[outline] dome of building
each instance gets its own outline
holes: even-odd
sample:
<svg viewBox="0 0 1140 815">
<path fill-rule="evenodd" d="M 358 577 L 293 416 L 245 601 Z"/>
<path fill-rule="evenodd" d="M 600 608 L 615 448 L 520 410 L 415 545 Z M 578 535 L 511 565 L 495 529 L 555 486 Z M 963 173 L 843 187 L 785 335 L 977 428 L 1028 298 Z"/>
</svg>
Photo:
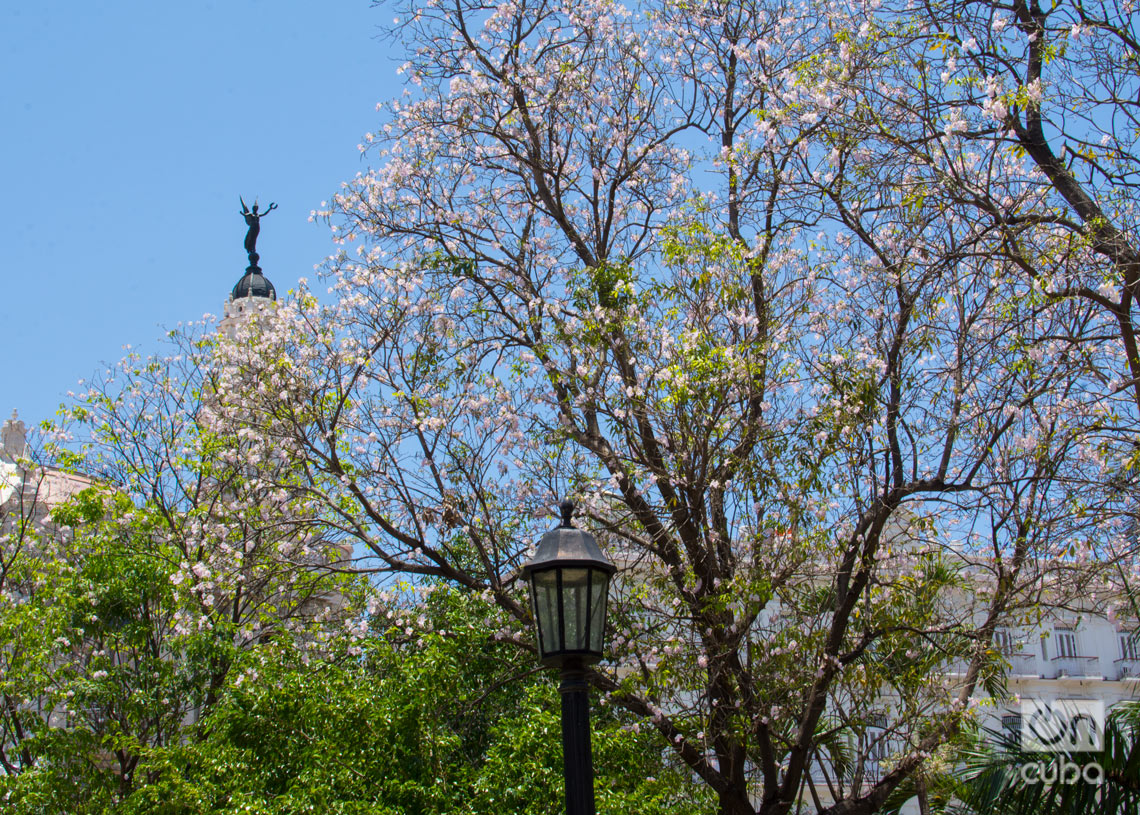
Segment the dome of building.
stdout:
<svg viewBox="0 0 1140 815">
<path fill-rule="evenodd" d="M 276 293 L 273 284 L 262 274 L 261 269 L 255 266 L 247 267 L 246 274 L 234 285 L 231 295 L 232 299 L 236 299 L 248 297 L 259 297 L 276 300 Z"/>
</svg>

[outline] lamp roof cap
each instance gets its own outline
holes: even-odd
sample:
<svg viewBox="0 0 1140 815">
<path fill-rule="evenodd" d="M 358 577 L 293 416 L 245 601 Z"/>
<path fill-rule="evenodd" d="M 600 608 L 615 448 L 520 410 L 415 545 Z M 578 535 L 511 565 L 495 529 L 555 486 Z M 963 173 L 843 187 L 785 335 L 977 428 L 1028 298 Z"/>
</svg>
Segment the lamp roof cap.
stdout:
<svg viewBox="0 0 1140 815">
<path fill-rule="evenodd" d="M 575 504 L 565 498 L 560 505 L 562 520 L 560 526 L 544 534 L 539 543 L 535 555 L 523 566 L 523 570 L 528 576 L 535 571 L 562 566 L 569 567 L 589 567 L 598 569 L 610 574 L 616 573 L 616 567 L 601 551 L 594 536 L 590 533 L 573 526 L 572 519 Z"/>
</svg>

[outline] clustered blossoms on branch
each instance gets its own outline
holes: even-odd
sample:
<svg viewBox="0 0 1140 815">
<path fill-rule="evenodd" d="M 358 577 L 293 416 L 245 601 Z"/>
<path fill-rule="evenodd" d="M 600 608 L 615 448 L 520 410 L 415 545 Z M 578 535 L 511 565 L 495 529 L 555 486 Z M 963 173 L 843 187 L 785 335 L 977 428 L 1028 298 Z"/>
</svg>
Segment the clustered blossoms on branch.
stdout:
<svg viewBox="0 0 1140 815">
<path fill-rule="evenodd" d="M 321 536 L 299 490 L 290 486 L 285 457 L 261 449 L 255 430 L 242 427 L 232 439 L 215 436 L 210 425 L 226 381 L 217 363 L 218 330 L 208 323 L 171 333 L 172 352 L 163 357 L 142 358 L 134 353 L 90 383 L 64 418 L 79 425 L 86 440 L 81 456 L 61 461 L 81 468 L 104 489 L 117 490 L 133 499 L 132 515 L 118 520 L 147 530 L 150 555 L 161 559 L 176 593 L 184 598 L 175 619 L 175 634 L 217 630 L 239 648 L 285 631 L 305 629 L 337 581 L 334 564 L 345 557 L 345 545 Z M 275 466 L 276 485 L 267 488 L 254 473 Z"/>
<path fill-rule="evenodd" d="M 958 737 L 978 688 L 999 689 L 1002 666 L 990 644 L 994 631 L 1059 606 L 1091 607 L 1120 589 L 1103 581 L 1130 572 L 1140 365 L 1132 325 L 1140 268 L 1134 237 L 1133 18 L 1111 5 L 865 2 L 646 3 L 509 1 L 493 7 L 461 0 L 400 9 L 410 92 L 387 107 L 382 135 L 365 139 L 374 167 L 347 184 L 326 212 L 342 250 L 328 266 L 331 306 L 307 288 L 218 348 L 211 402 L 198 412 L 217 457 L 242 484 L 239 521 L 270 533 L 278 556 L 316 540 L 354 542 L 374 573 L 444 581 L 493 598 L 504 616 L 498 636 L 527 643 L 529 616 L 516 575 L 532 541 L 548 526 L 555 496 L 571 493 L 622 569 L 613 609 L 612 660 L 592 676 L 607 701 L 645 718 L 729 813 L 789 813 L 800 800 L 825 812 L 872 812 L 908 789 L 931 756 Z M 868 773 L 866 756 L 892 756 Z"/>
<path fill-rule="evenodd" d="M 207 324 L 171 334 L 173 354 L 145 359 L 134 353 L 93 381 L 62 414 L 60 427 L 44 429 L 45 463 L 23 454 L 6 470 L 15 485 L 0 504 L 0 784 L 0 797 L 12 804 L 42 788 L 59 799 L 42 806 L 71 810 L 67 795 L 110 796 L 121 802 L 136 790 L 135 770 L 166 749 L 178 748 L 215 708 L 231 683 L 233 666 L 271 642 L 306 660 L 338 649 L 346 636 L 359 639 L 363 583 L 346 572 L 351 545 L 328 536 L 303 488 L 306 478 L 287 474 L 289 460 L 266 454 L 249 428 L 223 439 L 211 432 L 211 418 L 220 399 L 216 328 Z M 263 476 L 273 466 L 274 485 L 268 487 Z"/>
</svg>

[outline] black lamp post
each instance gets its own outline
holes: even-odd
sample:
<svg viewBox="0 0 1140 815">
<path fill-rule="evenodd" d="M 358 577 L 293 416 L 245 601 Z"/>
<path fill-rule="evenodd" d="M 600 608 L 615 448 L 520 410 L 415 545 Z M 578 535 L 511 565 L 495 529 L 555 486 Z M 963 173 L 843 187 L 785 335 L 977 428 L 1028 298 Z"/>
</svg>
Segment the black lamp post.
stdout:
<svg viewBox="0 0 1140 815">
<path fill-rule="evenodd" d="M 566 811 L 568 815 L 594 815 L 593 771 L 590 744 L 588 688 L 585 678 L 587 666 L 601 660 L 602 653 L 609 580 L 617 568 L 602 554 L 593 535 L 572 526 L 573 503 L 565 499 L 561 504 L 562 524 L 542 537 L 535 556 L 522 567 L 530 586 L 532 605 L 537 625 L 540 660 L 543 665 L 560 668 Z"/>
</svg>

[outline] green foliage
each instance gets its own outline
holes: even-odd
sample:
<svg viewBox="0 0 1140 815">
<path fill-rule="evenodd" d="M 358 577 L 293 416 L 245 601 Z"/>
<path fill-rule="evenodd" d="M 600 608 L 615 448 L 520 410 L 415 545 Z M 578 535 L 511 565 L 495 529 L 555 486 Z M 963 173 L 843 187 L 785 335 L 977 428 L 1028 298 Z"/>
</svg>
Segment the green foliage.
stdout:
<svg viewBox="0 0 1140 815">
<path fill-rule="evenodd" d="M 965 770 L 952 787 L 953 795 L 963 804 L 950 806 L 949 811 L 961 815 L 976 813 L 993 813 L 997 815 L 1078 815 L 1094 812 L 1104 815 L 1129 815 L 1140 810 L 1140 703 L 1122 703 L 1110 712 L 1106 722 L 1103 749 L 1099 751 L 1050 754 L 1023 752 L 1016 738 L 1005 733 L 991 732 L 989 741 L 980 742 L 974 749 L 965 753 Z M 1026 783 L 1021 767 L 1043 761 L 1047 764 L 1072 763 L 1082 768 L 1093 762 L 1103 769 L 1103 784 L 1090 784 L 1080 777 L 1074 784 L 1046 780 L 1039 783 Z"/>
<path fill-rule="evenodd" d="M 217 813 L 384 815 L 399 813 L 559 813 L 563 809 L 559 694 L 553 679 L 510 644 L 494 641 L 484 621 L 494 610 L 478 597 L 440 589 L 415 610 L 430 616 L 430 632 L 409 641 L 396 625 L 355 642 L 347 636 L 321 658 L 306 644 L 277 639 L 238 655 L 218 701 L 203 720 L 169 743 L 140 748 L 132 786 L 122 787 L 90 757 L 111 743 L 82 728 L 56 728 L 42 750 L 46 762 L 0 787 L 12 812 L 26 814 L 55 812 L 182 815 Z M 593 738 L 599 813 L 684 813 L 712 811 L 706 796 L 688 775 L 667 761 L 667 747 L 653 730 L 644 731 L 610 707 L 595 704 Z"/>
<path fill-rule="evenodd" d="M 202 702 L 203 692 L 220 644 L 210 632 L 181 637 L 171 635 L 172 620 L 178 608 L 170 578 L 173 570 L 171 553 L 152 539 L 153 519 L 122 496 L 91 488 L 52 511 L 53 528 L 17 561 L 22 597 L 0 615 L 0 645 L 6 662 L 0 689 L 3 699 L 4 749 L 20 771 L 0 777 L 0 797 L 18 812 L 98 812 L 131 789 L 132 776 L 145 745 L 179 740 L 186 715 Z"/>
</svg>

